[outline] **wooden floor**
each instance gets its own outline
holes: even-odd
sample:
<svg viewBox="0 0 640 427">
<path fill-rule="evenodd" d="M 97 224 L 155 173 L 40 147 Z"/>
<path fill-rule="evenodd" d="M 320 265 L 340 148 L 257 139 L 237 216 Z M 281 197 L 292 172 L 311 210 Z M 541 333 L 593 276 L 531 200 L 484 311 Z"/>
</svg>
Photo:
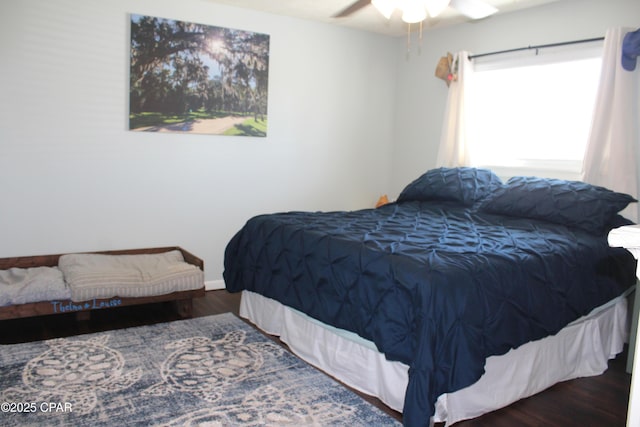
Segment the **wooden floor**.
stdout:
<svg viewBox="0 0 640 427">
<path fill-rule="evenodd" d="M 472 420 L 457 423 L 455 427 L 470 427 L 489 426 L 493 427 L 554 426 L 570 427 L 575 426 L 592 426 L 613 427 L 625 425 L 627 407 L 631 376 L 625 372 L 626 351 L 610 362 L 609 368 L 604 374 L 596 377 L 584 378 L 561 383 L 535 396 L 515 403 L 508 407 Z M 139 307 L 125 307 L 93 312 L 90 320 L 78 323 L 73 314 L 66 314 L 25 319 L 0 321 L 0 344 L 6 344 L 47 339 L 176 320 L 178 318 L 169 304 L 153 304 Z M 239 295 L 220 290 L 207 292 L 205 297 L 194 300 L 194 316 L 197 317 L 226 312 L 238 313 Z M 375 399 L 366 399 L 400 420 L 401 415 L 391 410 Z"/>
</svg>

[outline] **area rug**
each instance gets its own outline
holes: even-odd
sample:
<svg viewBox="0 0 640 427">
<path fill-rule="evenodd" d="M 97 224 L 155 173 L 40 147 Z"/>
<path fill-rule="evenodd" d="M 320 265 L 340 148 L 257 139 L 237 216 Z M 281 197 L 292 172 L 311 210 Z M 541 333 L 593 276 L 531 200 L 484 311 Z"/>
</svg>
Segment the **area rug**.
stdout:
<svg viewBox="0 0 640 427">
<path fill-rule="evenodd" d="M 249 426 L 312 425 L 387 426 L 400 425 L 397 421 L 284 349 L 231 313 L 114 331 L 30 343 L 0 346 L 0 425 L 94 426 L 139 425 L 176 426 Z"/>
</svg>

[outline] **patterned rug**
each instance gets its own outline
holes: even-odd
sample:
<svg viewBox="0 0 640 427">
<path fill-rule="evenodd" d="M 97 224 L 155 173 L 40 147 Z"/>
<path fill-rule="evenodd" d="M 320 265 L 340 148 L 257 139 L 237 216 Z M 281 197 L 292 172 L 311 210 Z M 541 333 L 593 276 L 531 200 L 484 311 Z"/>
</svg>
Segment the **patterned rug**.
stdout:
<svg viewBox="0 0 640 427">
<path fill-rule="evenodd" d="M 214 426 L 307 425 L 376 426 L 399 425 L 396 421 L 270 340 L 235 316 L 229 313 L 218 315 L 127 329 L 31 343 L 0 346 L 0 425 L 95 426 L 132 425 L 187 426 L 203 425 Z"/>
</svg>

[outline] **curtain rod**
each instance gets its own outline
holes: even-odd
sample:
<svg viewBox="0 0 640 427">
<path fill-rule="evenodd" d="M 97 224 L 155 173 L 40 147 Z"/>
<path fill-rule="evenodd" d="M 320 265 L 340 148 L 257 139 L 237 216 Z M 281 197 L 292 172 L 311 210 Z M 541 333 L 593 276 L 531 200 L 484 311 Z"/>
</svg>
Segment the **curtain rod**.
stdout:
<svg viewBox="0 0 640 427">
<path fill-rule="evenodd" d="M 482 57 L 500 54 L 526 50 L 540 49 L 560 46 L 576 44 L 600 41 L 604 40 L 604 37 L 593 38 L 587 39 L 556 43 L 524 47 L 492 52 L 468 56 L 469 60 Z"/>
</svg>

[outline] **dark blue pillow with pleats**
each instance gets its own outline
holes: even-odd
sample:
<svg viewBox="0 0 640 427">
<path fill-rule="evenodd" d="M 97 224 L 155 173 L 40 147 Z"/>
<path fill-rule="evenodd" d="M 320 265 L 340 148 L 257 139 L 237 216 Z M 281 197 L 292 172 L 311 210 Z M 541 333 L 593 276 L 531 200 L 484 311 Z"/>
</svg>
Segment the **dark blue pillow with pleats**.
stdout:
<svg viewBox="0 0 640 427">
<path fill-rule="evenodd" d="M 503 215 L 536 219 L 578 228 L 594 234 L 600 234 L 606 232 L 611 226 L 619 211 L 627 207 L 629 203 L 638 201 L 629 195 L 612 191 L 606 188 L 579 181 L 571 181 L 533 177 L 512 177 L 508 182 L 484 200 L 479 207 L 479 211 Z"/>
<path fill-rule="evenodd" d="M 501 180 L 491 170 L 467 167 L 447 168 L 431 169 L 409 184 L 398 197 L 397 202 L 410 201 L 455 201 L 467 206 L 470 206 L 490 194 L 502 185 Z"/>
</svg>

